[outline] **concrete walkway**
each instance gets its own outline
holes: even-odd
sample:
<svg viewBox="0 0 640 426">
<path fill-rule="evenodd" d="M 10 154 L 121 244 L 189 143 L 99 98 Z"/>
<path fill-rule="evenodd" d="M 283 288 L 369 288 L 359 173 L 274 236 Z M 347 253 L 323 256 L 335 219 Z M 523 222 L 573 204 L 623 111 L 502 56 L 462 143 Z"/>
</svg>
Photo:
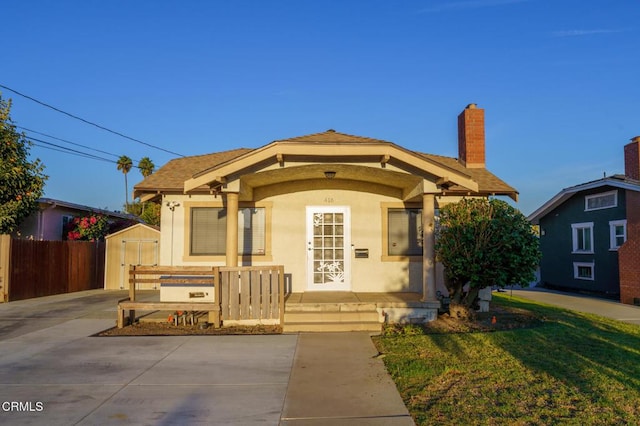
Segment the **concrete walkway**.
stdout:
<svg viewBox="0 0 640 426">
<path fill-rule="evenodd" d="M 363 332 L 351 333 L 304 333 L 299 335 L 298 346 L 286 397 L 281 425 L 413 425 L 414 423 L 381 359 L 376 358 L 377 352 L 368 334 Z"/>
<path fill-rule="evenodd" d="M 92 425 L 119 424 L 178 425 L 199 424 L 229 425 L 404 424 L 414 424 L 380 359 L 367 333 L 296 334 L 263 336 L 90 337 L 95 333 L 114 326 L 117 300 L 126 297 L 126 292 L 94 291 L 85 292 L 0 304 L 0 424 Z"/>
<path fill-rule="evenodd" d="M 513 295 L 575 311 L 595 314 L 617 320 L 640 325 L 640 307 L 636 306 L 622 304 L 611 300 L 587 296 L 548 290 L 534 287 L 529 289 L 513 290 Z M 507 290 L 507 294 L 510 294 L 511 290 Z"/>
</svg>

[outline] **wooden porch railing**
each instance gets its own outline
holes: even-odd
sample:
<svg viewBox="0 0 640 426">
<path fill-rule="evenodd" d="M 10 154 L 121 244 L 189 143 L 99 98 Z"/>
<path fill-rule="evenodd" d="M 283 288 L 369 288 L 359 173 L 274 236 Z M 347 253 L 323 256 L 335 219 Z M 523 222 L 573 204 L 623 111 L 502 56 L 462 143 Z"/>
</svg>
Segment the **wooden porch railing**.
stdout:
<svg viewBox="0 0 640 426">
<path fill-rule="evenodd" d="M 124 327 L 125 310 L 129 310 L 129 316 L 131 324 L 135 319 L 135 310 L 183 310 L 188 311 L 197 310 L 209 312 L 210 322 L 217 326 L 225 322 L 284 323 L 284 266 L 229 267 L 175 266 L 141 266 L 131 265 L 129 273 L 129 298 L 118 302 L 118 328 Z M 192 284 L 213 284 L 215 288 L 215 302 L 137 302 L 136 297 L 136 285 L 142 283 L 154 283 L 160 285 L 164 282 Z"/>
<path fill-rule="evenodd" d="M 219 284 L 217 294 L 221 303 L 221 316 L 223 320 L 239 321 L 246 320 L 271 320 L 281 324 L 284 324 L 284 266 L 258 266 L 256 267 L 219 267 Z"/>
</svg>

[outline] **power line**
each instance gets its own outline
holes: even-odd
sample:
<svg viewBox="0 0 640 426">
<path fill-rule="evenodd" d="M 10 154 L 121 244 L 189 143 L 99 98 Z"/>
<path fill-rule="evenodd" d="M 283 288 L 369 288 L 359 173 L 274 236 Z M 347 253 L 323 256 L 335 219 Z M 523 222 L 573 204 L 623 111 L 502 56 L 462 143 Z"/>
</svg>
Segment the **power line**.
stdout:
<svg viewBox="0 0 640 426">
<path fill-rule="evenodd" d="M 104 154 L 112 156 L 118 159 L 122 157 L 120 155 L 101 150 L 84 145 L 41 132 L 26 128 L 18 125 L 14 125 L 14 127 L 33 133 L 48 137 L 59 141 L 84 148 Z M 60 148 L 58 151 L 62 152 L 69 151 L 78 153 L 91 158 L 95 155 L 86 153 L 69 148 L 54 144 L 50 142 L 35 138 L 33 136 L 27 135 L 29 140 L 36 140 L 40 142 Z M 98 159 L 115 163 L 118 163 L 116 161 L 105 159 L 101 157 L 95 156 L 97 160 Z M 140 160 L 132 160 L 132 162 L 140 163 Z M 43 147 L 42 145 L 33 144 L 37 146 Z M 138 165 L 134 167 L 139 168 Z"/>
<path fill-rule="evenodd" d="M 88 158 L 117 164 L 117 161 L 84 152 L 76 150 L 36 138 L 31 137 L 28 139 L 39 142 L 46 145 L 34 144 L 36 146 L 51 149 L 56 151 Z"/>
<path fill-rule="evenodd" d="M 0 84 L 0 88 L 8 90 L 20 96 L 46 107 L 80 121 L 124 138 L 147 146 L 159 150 L 182 157 L 184 157 L 184 155 L 159 147 L 110 129 L 62 110 L 53 106 L 17 91 L 4 85 Z"/>
<path fill-rule="evenodd" d="M 118 164 L 118 161 L 102 157 L 92 154 L 73 149 L 66 147 L 47 141 L 29 136 L 29 140 L 34 141 L 41 142 L 39 143 L 32 142 L 34 146 L 51 150 L 67 154 L 86 158 L 96 160 L 107 162 L 114 164 Z M 140 167 L 132 163 L 132 167 L 140 169 Z M 106 154 L 112 155 L 116 155 L 108 153 Z"/>
<path fill-rule="evenodd" d="M 40 135 L 63 142 L 73 145 L 88 149 L 94 151 L 112 156 L 119 158 L 120 156 L 116 154 L 111 153 L 84 145 L 53 136 L 48 134 L 37 131 L 20 126 L 15 125 L 15 127 L 24 130 L 28 132 L 33 133 Z"/>
<path fill-rule="evenodd" d="M 37 147 L 59 152 L 71 155 L 75 155 L 81 157 L 113 163 L 115 163 L 111 160 L 96 158 L 88 154 L 69 152 L 69 150 L 64 148 L 60 149 L 54 147 L 48 146 L 33 142 L 32 144 Z"/>
</svg>

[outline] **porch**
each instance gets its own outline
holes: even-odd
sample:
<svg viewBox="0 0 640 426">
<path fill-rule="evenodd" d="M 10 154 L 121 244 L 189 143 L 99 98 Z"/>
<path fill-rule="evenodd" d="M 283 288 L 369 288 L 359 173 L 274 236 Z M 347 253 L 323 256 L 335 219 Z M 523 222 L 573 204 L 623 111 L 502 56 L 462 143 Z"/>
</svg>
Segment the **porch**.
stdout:
<svg viewBox="0 0 640 426">
<path fill-rule="evenodd" d="M 423 293 L 409 292 L 369 292 L 325 291 L 285 292 L 284 268 L 280 266 L 249 267 L 145 266 L 131 265 L 129 273 L 129 298 L 118 303 L 118 328 L 125 326 L 125 311 L 129 310 L 129 322 L 133 323 L 136 317 L 135 310 L 152 311 L 176 310 L 187 311 L 209 311 L 209 321 L 216 326 L 223 324 L 280 324 L 285 332 L 316 331 L 363 331 L 380 332 L 383 323 L 423 323 L 436 319 L 441 301 L 424 301 Z M 139 284 L 158 283 L 161 288 L 161 301 L 137 301 L 136 292 Z M 189 290 L 180 293 L 168 292 L 175 287 Z M 162 300 L 162 289 L 166 286 L 165 300 Z"/>
</svg>

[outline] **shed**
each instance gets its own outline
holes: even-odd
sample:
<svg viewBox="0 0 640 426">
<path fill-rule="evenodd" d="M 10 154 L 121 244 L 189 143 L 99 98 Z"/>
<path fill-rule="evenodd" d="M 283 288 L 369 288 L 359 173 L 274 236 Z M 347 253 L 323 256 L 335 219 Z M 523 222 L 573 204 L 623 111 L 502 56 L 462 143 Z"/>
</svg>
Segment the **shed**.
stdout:
<svg viewBox="0 0 640 426">
<path fill-rule="evenodd" d="M 105 238 L 106 242 L 105 269 L 105 290 L 111 290 L 128 289 L 128 271 L 130 265 L 142 265 L 151 266 L 159 264 L 160 244 L 160 229 L 146 224 L 139 223 L 109 235 Z M 140 284 L 138 289 L 158 289 L 155 284 Z"/>
</svg>

